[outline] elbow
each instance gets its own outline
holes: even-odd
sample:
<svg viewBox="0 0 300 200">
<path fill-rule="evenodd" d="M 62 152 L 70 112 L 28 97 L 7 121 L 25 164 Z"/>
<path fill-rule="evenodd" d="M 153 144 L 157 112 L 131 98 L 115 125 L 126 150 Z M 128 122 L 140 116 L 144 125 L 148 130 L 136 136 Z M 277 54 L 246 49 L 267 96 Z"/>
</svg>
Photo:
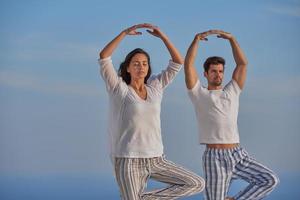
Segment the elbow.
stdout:
<svg viewBox="0 0 300 200">
<path fill-rule="evenodd" d="M 237 64 L 240 66 L 246 67 L 248 65 L 248 61 L 245 59 L 246 60 L 242 60 Z"/>
<path fill-rule="evenodd" d="M 106 57 L 105 52 L 104 54 L 102 50 L 99 54 L 100 59 L 102 59 Z"/>
<path fill-rule="evenodd" d="M 185 67 L 190 65 L 191 62 L 190 61 L 187 57 L 187 55 L 184 60 L 184 65 Z"/>
<path fill-rule="evenodd" d="M 185 64 L 184 63 L 184 61 L 182 57 L 180 56 L 181 57 L 173 58 L 172 57 L 172 61 L 181 65 Z"/>
<path fill-rule="evenodd" d="M 183 59 L 181 57 L 178 61 L 179 64 L 183 65 L 184 63 Z"/>
<path fill-rule="evenodd" d="M 247 66 L 248 65 L 248 61 L 247 58 L 244 58 L 242 61 L 242 65 Z"/>
<path fill-rule="evenodd" d="M 192 61 L 191 63 L 189 59 L 185 59 L 184 62 L 184 68 L 187 69 L 191 68 L 193 66 Z"/>
<path fill-rule="evenodd" d="M 103 59 L 108 57 L 111 56 L 111 53 L 108 51 L 104 49 L 100 51 L 99 55 L 100 59 Z"/>
</svg>

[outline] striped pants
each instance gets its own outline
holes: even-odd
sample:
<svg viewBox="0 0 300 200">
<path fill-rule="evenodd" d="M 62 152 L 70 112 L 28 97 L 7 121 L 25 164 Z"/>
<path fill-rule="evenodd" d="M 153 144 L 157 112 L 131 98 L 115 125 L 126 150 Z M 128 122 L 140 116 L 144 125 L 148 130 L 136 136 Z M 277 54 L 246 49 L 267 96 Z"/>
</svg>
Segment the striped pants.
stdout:
<svg viewBox="0 0 300 200">
<path fill-rule="evenodd" d="M 205 184 L 203 179 L 197 175 L 167 160 L 163 157 L 158 157 L 154 158 L 115 158 L 115 173 L 118 185 L 120 190 L 122 200 L 131 200 L 166 199 L 174 199 L 199 193 L 204 189 Z M 144 192 L 148 178 L 161 182 L 169 184 L 166 188 L 158 189 L 148 192 Z"/>
<path fill-rule="evenodd" d="M 235 179 L 240 179 L 244 180 L 250 184 L 244 189 L 233 197 L 236 200 L 258 200 L 263 198 L 269 194 L 279 182 L 278 177 L 272 171 L 249 156 L 247 152 L 241 147 L 237 147 L 230 149 L 219 149 L 207 148 L 204 153 L 203 158 L 203 164 L 206 182 L 205 194 L 206 200 L 225 200 L 228 190 L 231 181 Z"/>
</svg>

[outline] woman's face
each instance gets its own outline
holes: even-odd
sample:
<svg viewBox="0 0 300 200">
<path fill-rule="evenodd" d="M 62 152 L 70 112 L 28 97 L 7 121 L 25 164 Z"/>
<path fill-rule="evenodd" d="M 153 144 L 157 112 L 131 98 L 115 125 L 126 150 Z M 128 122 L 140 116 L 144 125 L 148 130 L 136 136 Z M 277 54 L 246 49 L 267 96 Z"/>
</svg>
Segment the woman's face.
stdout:
<svg viewBox="0 0 300 200">
<path fill-rule="evenodd" d="M 144 80 L 148 73 L 149 67 L 149 65 L 148 61 L 147 56 L 141 53 L 136 53 L 132 58 L 127 69 L 127 71 L 130 75 L 131 76 L 131 80 Z"/>
</svg>

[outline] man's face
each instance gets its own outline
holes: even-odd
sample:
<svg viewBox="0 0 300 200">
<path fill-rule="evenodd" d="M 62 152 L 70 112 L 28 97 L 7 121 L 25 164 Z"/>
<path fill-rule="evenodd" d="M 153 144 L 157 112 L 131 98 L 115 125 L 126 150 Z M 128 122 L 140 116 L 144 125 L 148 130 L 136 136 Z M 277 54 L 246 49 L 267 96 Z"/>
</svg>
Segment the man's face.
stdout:
<svg viewBox="0 0 300 200">
<path fill-rule="evenodd" d="M 217 86 L 221 86 L 223 80 L 224 70 L 224 66 L 221 64 L 211 64 L 209 68 L 208 72 L 204 72 L 204 76 L 206 77 L 208 81 L 208 85 L 216 87 Z"/>
</svg>

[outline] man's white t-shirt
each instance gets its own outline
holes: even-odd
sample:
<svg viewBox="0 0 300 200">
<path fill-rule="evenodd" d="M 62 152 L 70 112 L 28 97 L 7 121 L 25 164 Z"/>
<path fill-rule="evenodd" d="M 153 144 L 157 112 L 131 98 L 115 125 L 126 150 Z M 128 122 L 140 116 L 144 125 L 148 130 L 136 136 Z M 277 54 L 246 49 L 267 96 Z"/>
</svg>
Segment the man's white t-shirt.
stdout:
<svg viewBox="0 0 300 200">
<path fill-rule="evenodd" d="M 163 155 L 163 146 L 161 134 L 161 126 L 160 115 L 163 92 L 167 85 L 170 84 L 176 75 L 181 70 L 182 65 L 170 61 L 168 67 L 159 74 L 151 76 L 146 83 L 147 96 L 146 100 L 140 98 L 134 90 L 134 89 L 125 83 L 122 78 L 118 76 L 116 71 L 113 66 L 111 57 L 100 59 L 98 60 L 100 67 L 100 73 L 105 82 L 107 91 L 109 95 L 110 108 L 109 119 L 109 123 L 110 149 L 112 157 L 150 158 L 153 157 L 158 157 Z"/>
<path fill-rule="evenodd" d="M 188 91 L 189 96 L 194 106 L 196 114 L 198 124 L 199 134 L 199 140 L 201 144 L 224 144 L 239 143 L 239 136 L 237 120 L 238 119 L 239 99 L 240 94 L 241 90 L 235 80 L 232 79 L 223 89 L 217 90 L 209 90 L 201 85 L 199 79 L 193 88 Z"/>
</svg>

